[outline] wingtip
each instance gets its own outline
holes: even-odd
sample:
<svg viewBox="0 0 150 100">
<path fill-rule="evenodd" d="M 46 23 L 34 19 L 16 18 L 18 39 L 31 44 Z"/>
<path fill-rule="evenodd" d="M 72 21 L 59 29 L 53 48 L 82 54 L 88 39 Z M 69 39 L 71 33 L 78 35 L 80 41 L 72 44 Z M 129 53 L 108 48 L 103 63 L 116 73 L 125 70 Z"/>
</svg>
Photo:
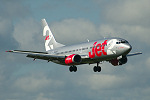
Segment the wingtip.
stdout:
<svg viewBox="0 0 150 100">
<path fill-rule="evenodd" d="M 42 25 L 44 28 L 47 24 L 48 25 L 46 21 L 46 19 L 42 19 L 41 22 L 42 20 Z"/>
<path fill-rule="evenodd" d="M 45 20 L 45 18 L 40 19 L 43 20 Z"/>
<path fill-rule="evenodd" d="M 142 52 L 137 52 L 138 54 L 142 54 Z"/>
<path fill-rule="evenodd" d="M 4 52 L 14 52 L 11 50 L 7 51 Z"/>
</svg>

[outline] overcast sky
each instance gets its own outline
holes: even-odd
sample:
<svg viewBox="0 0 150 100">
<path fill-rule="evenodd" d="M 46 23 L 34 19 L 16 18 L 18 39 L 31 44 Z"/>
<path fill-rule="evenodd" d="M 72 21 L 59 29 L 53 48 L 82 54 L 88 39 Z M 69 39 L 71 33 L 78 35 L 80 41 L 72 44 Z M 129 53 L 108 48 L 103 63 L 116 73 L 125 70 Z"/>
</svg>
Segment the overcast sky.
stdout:
<svg viewBox="0 0 150 100">
<path fill-rule="evenodd" d="M 3 100 L 101 100 L 150 100 L 150 52 L 150 0 L 0 0 L 0 71 L 0 99 Z M 87 39 L 92 40 L 101 39 L 105 37 L 120 37 L 129 41 L 133 48 L 131 52 L 141 51 L 143 54 L 138 56 L 130 57 L 127 64 L 115 67 L 107 62 L 101 64 L 102 72 L 98 73 L 94 73 L 92 69 L 95 64 L 91 65 L 85 65 L 77 66 L 79 70 L 75 73 L 69 73 L 68 67 L 45 61 L 38 60 L 34 61 L 24 55 L 8 53 L 5 53 L 6 50 L 14 50 L 12 49 L 26 50 L 45 51 L 44 45 L 44 41 L 42 34 L 41 20 L 42 18 L 46 19 L 57 41 L 66 45 L 69 45 L 87 41 Z"/>
</svg>

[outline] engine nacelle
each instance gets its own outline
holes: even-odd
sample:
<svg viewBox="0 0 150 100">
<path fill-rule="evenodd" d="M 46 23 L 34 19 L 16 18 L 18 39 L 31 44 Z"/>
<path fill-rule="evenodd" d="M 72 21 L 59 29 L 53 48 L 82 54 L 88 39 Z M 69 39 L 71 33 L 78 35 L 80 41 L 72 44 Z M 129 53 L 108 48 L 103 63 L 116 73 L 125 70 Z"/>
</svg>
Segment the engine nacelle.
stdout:
<svg viewBox="0 0 150 100">
<path fill-rule="evenodd" d="M 80 55 L 77 54 L 73 54 L 71 55 L 67 57 L 66 56 L 65 62 L 67 65 L 74 64 L 79 64 L 82 60 Z"/>
<path fill-rule="evenodd" d="M 117 59 L 117 58 L 110 61 L 111 64 L 115 66 L 117 66 L 122 65 L 127 63 L 127 57 L 125 56 L 121 57 L 123 58 Z"/>
</svg>

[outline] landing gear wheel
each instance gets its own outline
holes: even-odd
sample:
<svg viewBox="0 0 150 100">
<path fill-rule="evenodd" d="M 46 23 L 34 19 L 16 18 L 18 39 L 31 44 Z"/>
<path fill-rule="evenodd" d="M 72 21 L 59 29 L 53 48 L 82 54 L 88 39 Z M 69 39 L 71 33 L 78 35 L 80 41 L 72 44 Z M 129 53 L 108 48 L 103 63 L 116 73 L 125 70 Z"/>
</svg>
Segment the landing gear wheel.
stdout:
<svg viewBox="0 0 150 100">
<path fill-rule="evenodd" d="M 93 71 L 96 72 L 97 72 L 97 66 L 94 66 Z"/>
<path fill-rule="evenodd" d="M 98 73 L 99 72 L 101 72 L 101 67 L 99 65 L 97 68 Z"/>
<path fill-rule="evenodd" d="M 73 68 L 75 73 L 77 71 L 77 67 L 75 66 Z"/>
<path fill-rule="evenodd" d="M 97 62 L 97 66 L 94 66 L 93 71 L 96 72 L 101 72 L 101 68 L 102 67 L 98 66 L 99 62 L 98 64 Z"/>
<path fill-rule="evenodd" d="M 71 65 L 69 68 L 70 73 L 71 72 L 73 71 L 73 67 Z"/>
<path fill-rule="evenodd" d="M 69 69 L 69 71 L 72 72 L 74 71 L 75 73 L 77 71 L 77 67 L 73 65 L 74 66 L 70 66 Z"/>
</svg>

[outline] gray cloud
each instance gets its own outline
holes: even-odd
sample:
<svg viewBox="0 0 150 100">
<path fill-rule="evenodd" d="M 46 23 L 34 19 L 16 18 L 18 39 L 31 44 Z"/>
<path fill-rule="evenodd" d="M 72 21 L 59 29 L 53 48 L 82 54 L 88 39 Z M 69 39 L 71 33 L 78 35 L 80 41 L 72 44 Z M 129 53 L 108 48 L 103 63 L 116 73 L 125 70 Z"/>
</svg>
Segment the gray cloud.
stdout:
<svg viewBox="0 0 150 100">
<path fill-rule="evenodd" d="M 15 87 L 22 90 L 22 91 L 33 92 L 40 91 L 44 89 L 46 89 L 47 86 L 52 87 L 57 87 L 55 86 L 59 87 L 64 85 L 63 84 L 61 81 L 48 78 L 47 75 L 45 75 L 41 73 L 37 74 L 39 75 L 35 74 L 36 75 L 31 74 L 30 76 L 21 77 L 16 80 L 14 84 Z M 50 87 L 49 89 L 51 89 Z"/>
<path fill-rule="evenodd" d="M 26 19 L 19 22 L 15 25 L 14 30 L 13 36 L 16 41 L 18 42 L 20 47 L 18 48 L 20 49 L 24 49 L 37 50 L 41 51 L 45 49 L 44 48 L 43 43 L 44 45 L 44 40 L 42 36 L 42 29 L 40 24 L 33 19 L 29 18 L 30 19 Z"/>
<path fill-rule="evenodd" d="M 148 40 L 149 42 L 149 35 L 150 37 L 149 33 L 150 29 L 147 27 L 136 25 L 118 25 L 104 24 L 105 25 L 100 25 L 99 31 L 104 34 L 103 36 L 109 37 L 113 36 L 114 37 L 121 37 L 125 38 L 129 40 L 139 41 L 144 43 L 145 44 L 149 45 Z M 144 32 L 144 36 L 143 34 Z"/>
<path fill-rule="evenodd" d="M 97 32 L 96 26 L 91 22 L 89 20 L 81 19 L 66 19 L 60 22 L 56 22 L 52 25 L 51 29 L 54 34 L 57 37 L 55 38 L 65 43 L 66 44 L 80 43 L 79 42 L 79 41 L 86 42 L 88 38 L 89 39 L 94 39 L 96 34 L 97 35 L 98 35 Z M 63 41 L 66 39 L 67 39 L 67 41 Z"/>
<path fill-rule="evenodd" d="M 0 7 L 0 14 L 1 12 L 0 19 L 0 45 L 3 47 L 2 50 L 8 50 L 6 49 L 11 48 L 13 49 L 18 47 L 18 43 L 17 42 L 13 37 L 13 33 L 15 25 L 15 22 L 16 24 L 18 20 L 26 17 L 30 14 L 30 10 L 29 12 L 28 7 L 25 7 L 22 3 L 22 1 L 18 0 L 1 0 Z"/>
<path fill-rule="evenodd" d="M 107 22 L 117 23 L 124 24 L 141 25 L 150 25 L 150 20 L 148 20 L 150 16 L 150 14 L 149 9 L 150 9 L 149 5 L 150 1 L 148 0 L 142 0 L 144 1 L 138 0 L 130 0 L 122 1 L 116 0 L 116 1 L 111 3 L 106 6 L 102 15 L 105 16 L 105 20 L 109 21 Z"/>
<path fill-rule="evenodd" d="M 22 2 L 22 0 L 1 0 L 0 8 L 2 9 L 0 9 L 1 15 L 0 16 L 4 18 L 2 19 L 10 19 L 14 21 L 21 18 L 21 19 L 26 17 L 30 15 L 31 13 L 29 9 L 31 7 L 24 6 Z"/>
</svg>

